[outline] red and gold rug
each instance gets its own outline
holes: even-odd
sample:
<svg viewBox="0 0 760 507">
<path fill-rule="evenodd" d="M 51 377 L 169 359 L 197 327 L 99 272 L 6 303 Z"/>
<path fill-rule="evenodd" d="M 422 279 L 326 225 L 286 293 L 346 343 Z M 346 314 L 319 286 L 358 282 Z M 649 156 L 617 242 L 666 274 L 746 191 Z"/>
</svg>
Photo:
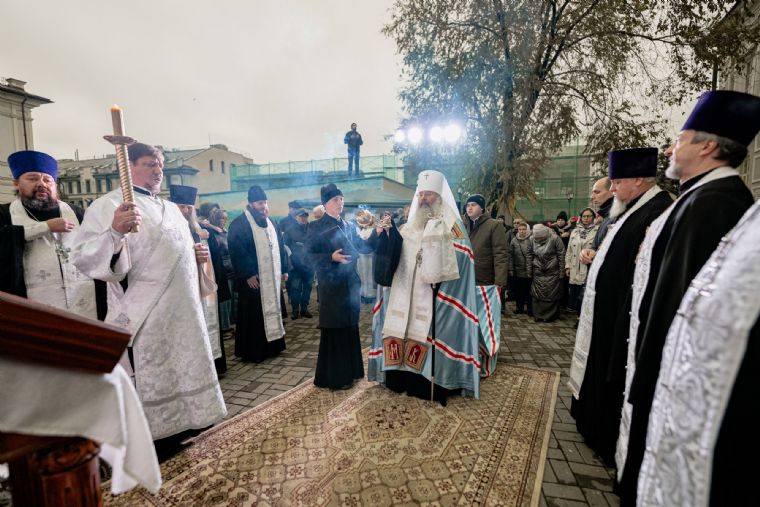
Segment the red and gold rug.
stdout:
<svg viewBox="0 0 760 507">
<path fill-rule="evenodd" d="M 450 398 L 447 407 L 394 393 L 366 379 L 347 391 L 331 391 L 314 387 L 310 381 L 199 436 L 194 444 L 162 465 L 163 486 L 156 497 L 141 489 L 105 501 L 115 505 L 188 505 L 199 506 L 234 505 L 345 505 L 349 506 L 414 505 L 538 505 L 559 375 L 553 372 L 500 364 L 496 373 L 481 383 L 481 400 Z"/>
</svg>

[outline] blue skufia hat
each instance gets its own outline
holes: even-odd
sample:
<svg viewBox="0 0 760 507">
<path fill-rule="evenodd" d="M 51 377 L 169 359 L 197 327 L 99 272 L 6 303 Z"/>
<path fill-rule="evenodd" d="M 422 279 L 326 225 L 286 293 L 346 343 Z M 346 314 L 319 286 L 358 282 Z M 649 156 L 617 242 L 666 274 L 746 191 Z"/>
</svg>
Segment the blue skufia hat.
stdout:
<svg viewBox="0 0 760 507">
<path fill-rule="evenodd" d="M 170 201 L 176 204 L 191 205 L 195 205 L 198 189 L 190 186 L 176 185 L 169 185 Z"/>
<path fill-rule="evenodd" d="M 48 154 L 36 151 L 27 150 L 25 151 L 19 151 L 12 154 L 7 159 L 13 178 L 17 180 L 23 174 L 29 172 L 36 172 L 48 174 L 57 180 L 58 176 L 58 164 L 56 160 Z"/>
<path fill-rule="evenodd" d="M 705 132 L 730 139 L 743 145 L 748 146 L 760 130 L 760 97 L 745 93 L 727 90 L 706 92 L 701 96 L 681 130 L 692 130 Z"/>
<path fill-rule="evenodd" d="M 647 147 L 645 148 L 636 148 L 610 151 L 608 154 L 608 177 L 613 180 L 618 179 L 655 177 L 657 169 L 658 149 L 653 147 Z"/>
</svg>

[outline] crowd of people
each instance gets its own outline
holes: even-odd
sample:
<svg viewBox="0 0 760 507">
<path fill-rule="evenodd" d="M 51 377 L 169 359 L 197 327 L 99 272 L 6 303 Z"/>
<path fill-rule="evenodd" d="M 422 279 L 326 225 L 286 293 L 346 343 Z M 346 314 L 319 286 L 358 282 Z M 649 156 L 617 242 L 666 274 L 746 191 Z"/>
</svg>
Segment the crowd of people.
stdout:
<svg viewBox="0 0 760 507">
<path fill-rule="evenodd" d="M 227 413 L 217 377 L 227 371 L 223 337 L 234 328 L 235 356 L 258 363 L 286 350 L 285 318 L 311 319 L 310 298 L 316 282 L 320 341 L 314 384 L 325 389 L 348 389 L 365 375 L 358 324 L 362 303 L 372 304 L 372 339 L 366 376 L 394 391 L 442 402 L 455 393 L 480 398 L 480 381 L 493 373 L 499 348 L 499 315 L 511 300 L 516 310 L 546 323 L 558 318 L 563 305 L 579 315 L 569 383 L 573 396 L 571 411 L 580 433 L 606 464 L 617 469 L 618 489 L 623 505 L 689 505 L 741 503 L 750 472 L 736 457 L 753 445 L 751 406 L 758 398 L 758 316 L 760 309 L 758 206 L 736 171 L 760 127 L 760 97 L 722 90 L 703 95 L 670 148 L 667 177 L 681 182 L 677 199 L 656 184 L 658 149 L 636 148 L 610 151 L 607 175 L 593 183 L 591 205 L 571 219 L 563 210 L 553 222 L 532 224 L 516 217 L 511 227 L 489 215 L 485 197 L 471 194 L 461 209 L 442 172 L 421 171 L 412 203 L 396 213 L 361 210 L 349 221 L 344 220 L 344 193 L 332 182 L 320 188 L 320 205 L 310 211 L 291 200 L 287 217 L 273 222 L 265 189 L 255 184 L 248 189 L 246 209 L 228 225 L 229 214 L 217 204 L 205 203 L 196 210 L 197 188 L 171 184 L 169 201 L 160 198 L 164 157 L 158 148 L 138 142 L 128 147 L 135 200 L 125 203 L 120 188 L 99 197 L 85 212 L 57 199 L 57 161 L 42 152 L 22 151 L 8 157 L 18 198 L 0 209 L 0 289 L 124 328 L 132 337 L 120 364 L 132 376 L 157 447 L 219 422 Z"/>
</svg>

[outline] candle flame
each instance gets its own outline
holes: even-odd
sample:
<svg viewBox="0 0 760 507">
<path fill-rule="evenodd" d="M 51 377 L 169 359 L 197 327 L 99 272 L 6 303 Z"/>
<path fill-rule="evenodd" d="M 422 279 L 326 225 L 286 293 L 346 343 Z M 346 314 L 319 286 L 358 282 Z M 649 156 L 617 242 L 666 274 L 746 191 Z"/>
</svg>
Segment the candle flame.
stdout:
<svg viewBox="0 0 760 507">
<path fill-rule="evenodd" d="M 115 104 L 111 107 L 112 112 L 113 111 L 116 111 L 121 110 L 120 106 L 119 106 Z"/>
</svg>

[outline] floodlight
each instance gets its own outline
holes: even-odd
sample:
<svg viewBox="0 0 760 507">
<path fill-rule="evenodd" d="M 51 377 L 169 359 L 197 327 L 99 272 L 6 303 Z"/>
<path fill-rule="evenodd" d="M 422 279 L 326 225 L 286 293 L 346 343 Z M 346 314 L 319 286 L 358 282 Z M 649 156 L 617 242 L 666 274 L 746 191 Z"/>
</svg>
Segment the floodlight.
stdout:
<svg viewBox="0 0 760 507">
<path fill-rule="evenodd" d="M 444 134 L 445 139 L 447 143 L 453 144 L 459 140 L 462 134 L 461 128 L 456 124 L 449 124 L 446 128 Z"/>
<path fill-rule="evenodd" d="M 422 140 L 423 134 L 422 130 L 417 127 L 413 127 L 408 130 L 407 136 L 410 142 L 414 144 L 418 143 Z"/>
<path fill-rule="evenodd" d="M 429 132 L 429 136 L 431 141 L 435 143 L 439 143 L 443 141 L 444 131 L 442 127 L 438 126 L 433 126 Z"/>
<path fill-rule="evenodd" d="M 395 132 L 394 139 L 395 143 L 403 143 L 406 139 L 406 135 L 404 131 L 400 129 Z"/>
</svg>

